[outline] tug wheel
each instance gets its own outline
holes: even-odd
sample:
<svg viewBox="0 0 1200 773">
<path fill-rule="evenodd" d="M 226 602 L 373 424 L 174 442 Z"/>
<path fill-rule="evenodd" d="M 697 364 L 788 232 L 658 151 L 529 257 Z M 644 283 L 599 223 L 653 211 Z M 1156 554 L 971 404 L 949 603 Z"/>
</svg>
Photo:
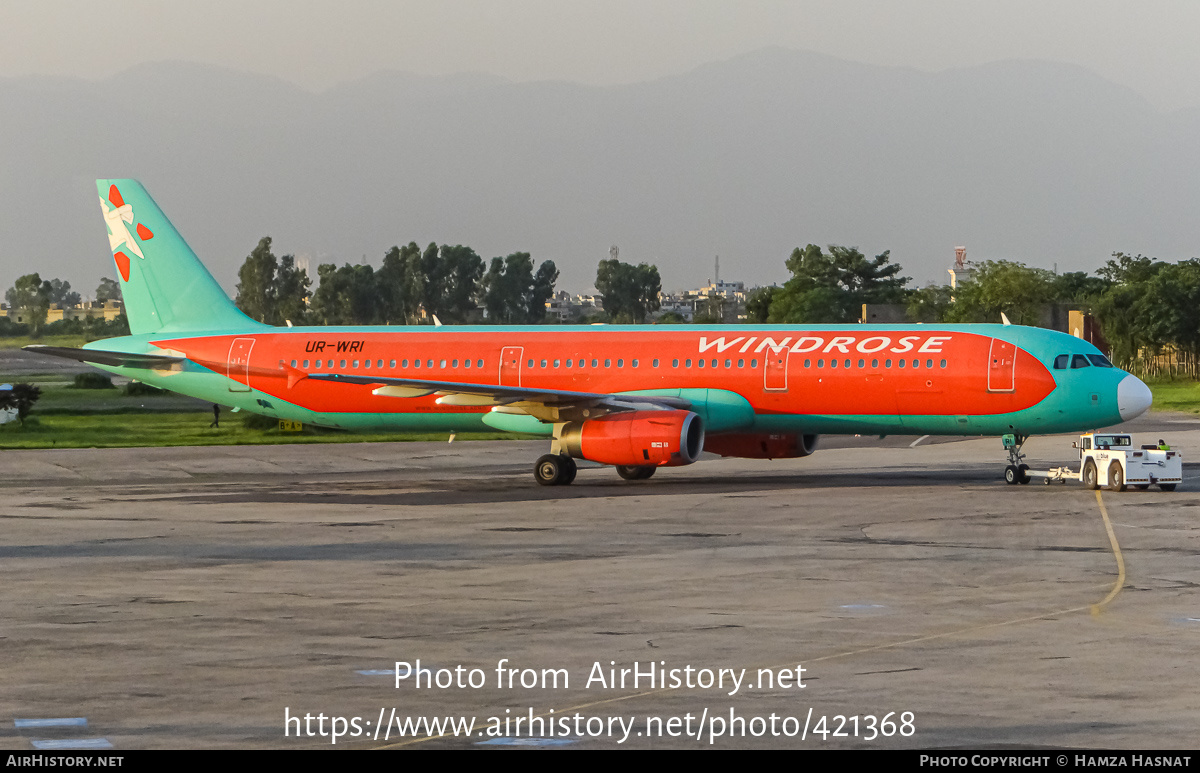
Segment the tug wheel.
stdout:
<svg viewBox="0 0 1200 773">
<path fill-rule="evenodd" d="M 1084 488 L 1091 490 L 1095 490 L 1099 488 L 1098 483 L 1098 475 L 1096 467 L 1093 460 L 1088 459 L 1085 464 L 1082 473 L 1082 481 Z"/>
<path fill-rule="evenodd" d="M 1108 471 L 1109 485 L 1110 490 L 1117 492 L 1122 492 L 1126 490 L 1123 472 L 1119 462 L 1114 461 L 1110 466 Z"/>
</svg>

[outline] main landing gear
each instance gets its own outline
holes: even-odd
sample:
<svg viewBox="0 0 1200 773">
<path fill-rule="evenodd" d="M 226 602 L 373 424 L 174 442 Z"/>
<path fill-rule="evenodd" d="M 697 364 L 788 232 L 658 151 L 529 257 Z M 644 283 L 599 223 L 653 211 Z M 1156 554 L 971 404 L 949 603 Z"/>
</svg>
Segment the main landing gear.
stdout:
<svg viewBox="0 0 1200 773">
<path fill-rule="evenodd" d="M 573 458 L 567 455 L 547 454 L 537 460 L 534 467 L 534 473 L 537 483 L 544 486 L 568 485 L 575 479 L 577 472 L 577 466 Z"/>
<path fill-rule="evenodd" d="M 1008 454 L 1008 464 L 1005 468 L 1004 478 L 1008 485 L 1024 485 L 1029 483 L 1031 479 L 1028 473 L 1029 466 L 1023 463 L 1025 455 L 1021 453 L 1021 448 L 1028 437 L 1018 433 L 1003 435 L 1002 441 Z"/>
<path fill-rule="evenodd" d="M 548 454 L 538 459 L 534 467 L 534 475 L 538 484 L 546 486 L 568 485 L 574 481 L 577 473 L 577 466 L 575 460 L 568 455 Z M 644 480 L 650 478 L 657 470 L 657 466 L 616 466 L 617 473 L 623 479 L 631 481 Z"/>
</svg>

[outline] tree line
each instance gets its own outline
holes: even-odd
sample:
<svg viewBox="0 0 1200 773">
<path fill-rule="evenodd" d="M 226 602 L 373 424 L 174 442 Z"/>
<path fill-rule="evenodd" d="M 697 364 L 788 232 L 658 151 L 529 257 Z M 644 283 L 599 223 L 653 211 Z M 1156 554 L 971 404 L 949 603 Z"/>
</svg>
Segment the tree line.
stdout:
<svg viewBox="0 0 1200 773">
<path fill-rule="evenodd" d="M 755 323 L 810 324 L 858 322 L 863 304 L 889 304 L 902 307 L 909 322 L 940 323 L 998 322 L 1003 312 L 1013 324 L 1038 325 L 1049 306 L 1071 306 L 1095 315 L 1117 365 L 1132 366 L 1140 357 L 1170 349 L 1183 354 L 1194 364 L 1200 362 L 1200 259 L 1171 263 L 1118 251 L 1096 271 L 1057 273 L 1010 260 L 971 263 L 972 278 L 954 289 L 941 285 L 914 287 L 887 250 L 870 259 L 855 247 L 808 245 L 794 250 L 784 263 L 791 276 L 783 285 L 758 288 L 745 301 L 745 321 Z M 358 325 L 430 323 L 434 317 L 445 323 L 537 324 L 546 321 L 546 303 L 553 295 L 559 272 L 552 260 L 536 265 L 528 252 L 517 252 L 485 262 L 470 246 L 429 244 L 423 249 L 414 242 L 387 250 L 380 266 L 321 264 L 317 270 L 317 287 L 292 255 L 274 256 L 270 237 L 263 237 L 239 269 L 236 304 L 250 317 L 268 324 Z M 656 265 L 623 263 L 614 257 L 599 262 L 595 284 L 604 308 L 583 322 L 641 323 L 652 320 L 660 307 L 661 281 Z M 120 336 L 129 330 L 123 317 L 108 324 L 98 320 L 63 320 L 46 329 L 44 315 L 53 304 L 76 305 L 80 298 L 67 282 L 32 274 L 20 277 L 4 296 L 10 307 L 30 312 L 24 331 L 10 320 L 0 320 L 0 334 L 57 332 Z M 721 323 L 726 298 L 710 298 L 694 320 L 710 324 Z M 120 299 L 119 283 L 105 277 L 95 291 L 96 300 Z M 654 322 L 683 322 L 681 316 L 668 312 Z"/>
<path fill-rule="evenodd" d="M 550 259 L 536 266 L 529 253 L 523 252 L 492 258 L 489 265 L 469 246 L 430 244 L 423 249 L 414 242 L 388 250 L 378 270 L 369 265 L 322 264 L 317 267 L 318 287 L 310 291 L 312 281 L 290 254 L 277 259 L 271 250 L 271 237 L 263 237 L 239 270 L 236 303 L 248 316 L 268 324 L 362 325 L 379 324 L 415 324 L 435 318 L 444 323 L 485 321 L 498 324 L 539 323 L 544 321 L 547 301 L 552 297 L 559 271 Z"/>
<path fill-rule="evenodd" d="M 758 288 L 747 300 L 747 322 L 794 324 L 843 323 L 858 321 L 863 304 L 902 304 L 908 321 L 930 323 L 998 323 L 1004 313 L 1013 324 L 1037 326 L 1049 306 L 1068 306 L 1094 314 L 1111 349 L 1110 356 L 1119 366 L 1134 367 L 1139 359 L 1171 348 L 1185 355 L 1194 366 L 1200 359 L 1200 259 L 1171 263 L 1116 251 L 1097 271 L 1058 273 L 1012 261 L 984 261 L 971 264 L 971 278 L 953 290 L 944 284 L 913 288 L 886 251 L 870 259 L 854 248 L 832 245 L 826 251 L 812 244 L 795 249 L 785 264 L 792 276 L 783 286 Z"/>
<path fill-rule="evenodd" d="M 19 277 L 5 293 L 5 300 L 10 310 L 19 310 L 24 321 L 19 323 L 9 317 L 0 317 L 0 335 L 30 335 L 35 338 L 45 334 L 83 334 L 91 338 L 97 338 L 129 334 L 128 324 L 123 311 L 115 320 L 91 319 L 65 319 L 46 324 L 51 307 L 77 307 L 82 301 L 80 294 L 72 289 L 69 282 L 59 279 L 43 280 L 37 272 Z M 121 300 L 120 288 L 116 279 L 101 278 L 94 295 L 96 301 Z"/>
<path fill-rule="evenodd" d="M 431 243 L 423 249 L 414 242 L 387 250 L 379 269 L 363 264 L 320 264 L 317 269 L 317 287 L 290 254 L 277 258 L 271 250 L 271 237 L 263 237 L 239 270 L 236 303 L 248 316 L 271 325 L 294 324 L 335 325 L 416 324 L 437 320 L 445 323 L 538 324 L 547 321 L 547 303 L 553 296 L 560 271 L 550 259 L 536 265 L 529 252 L 517 252 L 485 262 L 470 246 Z M 634 266 L 613 258 L 599 262 L 596 286 L 603 299 L 604 313 L 589 321 L 644 322 L 659 308 L 661 282 L 657 268 L 644 263 Z"/>
</svg>

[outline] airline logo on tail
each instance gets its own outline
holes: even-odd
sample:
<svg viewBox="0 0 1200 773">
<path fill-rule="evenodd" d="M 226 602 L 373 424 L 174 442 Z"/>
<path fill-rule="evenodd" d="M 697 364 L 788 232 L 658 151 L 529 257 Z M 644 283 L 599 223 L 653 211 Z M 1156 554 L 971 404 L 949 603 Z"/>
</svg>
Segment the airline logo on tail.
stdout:
<svg viewBox="0 0 1200 773">
<path fill-rule="evenodd" d="M 139 245 L 130 233 L 127 224 L 133 224 L 134 217 L 131 205 L 125 203 L 117 187 L 113 184 L 110 188 L 108 200 L 100 198 L 104 218 L 109 231 L 110 248 L 114 253 L 114 258 L 123 280 L 128 282 L 130 262 L 128 256 L 117 248 L 124 245 L 142 260 L 146 259 Z M 139 238 L 143 241 L 153 238 L 153 233 L 139 222 L 136 227 Z"/>
</svg>

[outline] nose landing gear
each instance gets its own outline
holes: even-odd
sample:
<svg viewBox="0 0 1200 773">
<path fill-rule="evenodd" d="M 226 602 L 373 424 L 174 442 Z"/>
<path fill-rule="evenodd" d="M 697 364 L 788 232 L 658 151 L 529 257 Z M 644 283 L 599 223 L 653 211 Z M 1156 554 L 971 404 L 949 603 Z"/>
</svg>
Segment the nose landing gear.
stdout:
<svg viewBox="0 0 1200 773">
<path fill-rule="evenodd" d="M 1017 433 L 1004 435 L 1002 439 L 1005 448 L 1008 454 L 1008 464 L 1005 469 L 1005 482 L 1010 485 L 1024 485 L 1029 483 L 1031 478 L 1028 472 L 1029 466 L 1023 463 L 1025 455 L 1021 453 L 1021 448 L 1028 437 Z"/>
</svg>

